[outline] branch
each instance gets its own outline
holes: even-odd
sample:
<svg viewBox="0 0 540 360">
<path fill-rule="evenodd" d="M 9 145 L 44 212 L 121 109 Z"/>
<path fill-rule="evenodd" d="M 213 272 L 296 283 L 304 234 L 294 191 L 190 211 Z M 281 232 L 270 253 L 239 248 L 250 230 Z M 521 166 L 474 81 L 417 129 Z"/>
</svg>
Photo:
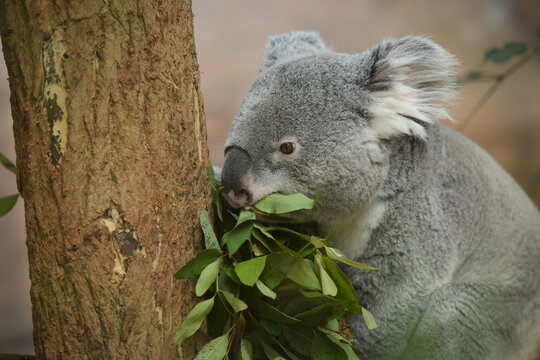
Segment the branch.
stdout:
<svg viewBox="0 0 540 360">
<path fill-rule="evenodd" d="M 476 104 L 462 123 L 457 129 L 462 132 L 469 123 L 476 115 L 479 111 L 487 102 L 495 92 L 507 78 L 523 66 L 530 60 L 538 53 L 540 53 L 540 47 L 536 47 L 528 54 L 522 58 L 512 66 L 502 73 L 494 78 L 494 83 L 490 87 L 484 94 Z"/>
</svg>

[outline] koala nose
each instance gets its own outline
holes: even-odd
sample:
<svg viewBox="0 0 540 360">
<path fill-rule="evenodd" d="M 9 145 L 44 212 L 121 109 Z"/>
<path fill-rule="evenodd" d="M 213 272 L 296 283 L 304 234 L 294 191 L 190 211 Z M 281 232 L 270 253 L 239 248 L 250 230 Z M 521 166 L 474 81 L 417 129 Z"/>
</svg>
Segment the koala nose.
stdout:
<svg viewBox="0 0 540 360">
<path fill-rule="evenodd" d="M 225 195 L 231 205 L 236 208 L 245 207 L 249 205 L 249 196 L 245 190 L 240 190 L 240 192 L 236 194 L 235 194 L 233 190 L 229 190 Z"/>
<path fill-rule="evenodd" d="M 223 166 L 221 182 L 224 187 L 224 193 L 226 198 L 232 206 L 237 208 L 248 206 L 251 200 L 252 196 L 248 189 L 242 183 L 241 178 L 246 175 L 251 165 L 250 157 L 247 152 L 240 148 L 236 147 L 232 147 L 227 149 Z"/>
</svg>

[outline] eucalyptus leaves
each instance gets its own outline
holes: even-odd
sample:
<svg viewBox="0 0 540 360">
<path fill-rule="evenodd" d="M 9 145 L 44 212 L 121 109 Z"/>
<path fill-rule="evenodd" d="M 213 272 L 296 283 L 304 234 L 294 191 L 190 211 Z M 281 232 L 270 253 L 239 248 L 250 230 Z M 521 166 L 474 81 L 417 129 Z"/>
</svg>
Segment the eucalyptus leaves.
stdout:
<svg viewBox="0 0 540 360">
<path fill-rule="evenodd" d="M 15 205 L 17 201 L 19 195 L 17 194 L 12 195 L 0 198 L 0 216 L 2 216 L 9 212 Z M 16 175 L 17 173 L 17 169 L 15 165 L 4 155 L 0 152 L 0 162 L 5 168 L 11 172 Z"/>
<path fill-rule="evenodd" d="M 210 335 L 216 336 L 200 350 L 196 359 L 203 359 L 358 359 L 357 352 L 340 329 L 340 324 L 347 315 L 362 314 L 369 328 L 377 327 L 372 315 L 360 306 L 352 285 L 333 260 L 364 269 L 373 268 L 349 259 L 337 249 L 331 247 L 328 240 L 283 226 L 267 226 L 256 217 L 276 220 L 289 212 L 314 208 L 315 201 L 301 194 L 286 195 L 278 194 L 269 195 L 250 208 L 246 208 L 237 213 L 221 201 L 220 188 L 216 181 L 212 178 L 212 187 L 218 220 L 216 225 L 219 241 L 211 224 L 206 211 L 201 211 L 200 218 L 205 238 L 205 249 L 175 274 L 176 278 L 183 279 L 199 275 L 196 287 L 197 296 L 207 295 L 207 299 L 197 304 L 185 319 L 176 335 L 176 343 L 180 344 L 198 330 L 207 316 Z"/>
</svg>

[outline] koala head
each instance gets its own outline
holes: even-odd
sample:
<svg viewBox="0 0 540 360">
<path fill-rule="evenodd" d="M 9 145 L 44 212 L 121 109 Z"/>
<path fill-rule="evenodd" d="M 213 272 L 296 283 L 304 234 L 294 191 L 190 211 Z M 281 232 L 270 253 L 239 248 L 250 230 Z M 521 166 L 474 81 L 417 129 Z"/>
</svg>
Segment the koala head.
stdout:
<svg viewBox="0 0 540 360">
<path fill-rule="evenodd" d="M 222 176 L 226 197 L 233 206 L 240 207 L 249 205 L 274 192 L 288 194 L 300 192 L 313 197 L 318 187 L 322 197 L 309 216 L 312 221 L 330 217 L 342 218 L 358 211 L 374 196 L 384 183 L 388 173 L 390 150 L 386 144 L 394 138 L 403 137 L 427 140 L 426 125 L 449 116 L 439 103 L 448 99 L 452 92 L 454 58 L 442 48 L 424 37 L 407 37 L 399 40 L 387 39 L 378 45 L 360 54 L 351 55 L 332 52 L 323 43 L 316 32 L 294 32 L 270 38 L 266 49 L 265 67 L 249 90 L 232 124 L 225 146 L 225 159 Z"/>
</svg>

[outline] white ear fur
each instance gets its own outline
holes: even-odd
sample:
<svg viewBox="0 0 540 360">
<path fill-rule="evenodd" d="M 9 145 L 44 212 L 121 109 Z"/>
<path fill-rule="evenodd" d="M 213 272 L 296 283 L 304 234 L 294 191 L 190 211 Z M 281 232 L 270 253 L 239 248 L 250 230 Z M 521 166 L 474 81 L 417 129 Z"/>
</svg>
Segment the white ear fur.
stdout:
<svg viewBox="0 0 540 360">
<path fill-rule="evenodd" d="M 371 91 L 372 101 L 368 109 L 371 115 L 371 126 L 379 138 L 388 138 L 404 134 L 426 140 L 427 135 L 423 123 L 428 124 L 443 118 L 453 120 L 441 103 L 449 100 L 453 95 L 454 82 L 453 78 L 456 61 L 452 55 L 438 45 L 423 37 L 408 37 L 397 41 L 391 40 L 386 40 L 370 52 L 370 78 L 366 87 Z"/>
</svg>

